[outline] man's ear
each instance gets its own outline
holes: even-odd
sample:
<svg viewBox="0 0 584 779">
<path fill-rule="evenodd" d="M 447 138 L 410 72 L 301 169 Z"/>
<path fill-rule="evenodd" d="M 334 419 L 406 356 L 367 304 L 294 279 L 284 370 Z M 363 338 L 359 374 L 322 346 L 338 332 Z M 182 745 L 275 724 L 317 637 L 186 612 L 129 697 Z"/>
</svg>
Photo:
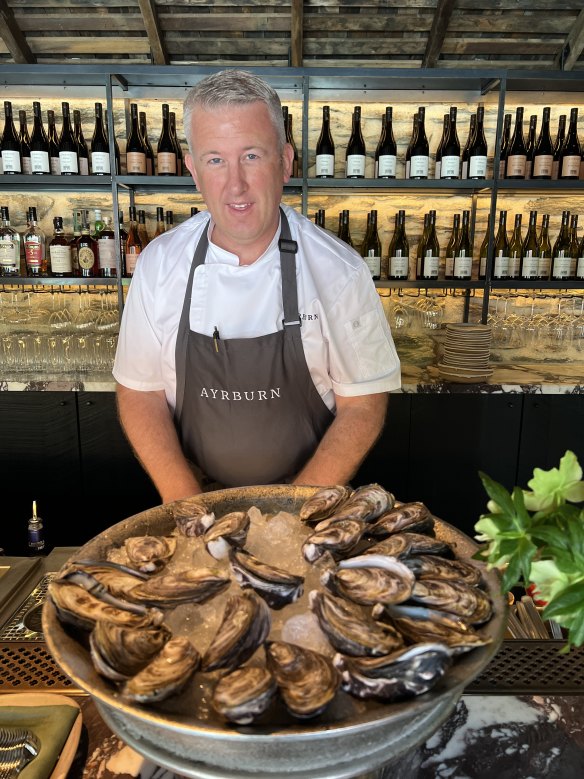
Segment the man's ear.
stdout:
<svg viewBox="0 0 584 779">
<path fill-rule="evenodd" d="M 191 154 L 187 153 L 184 157 L 184 162 L 192 177 L 198 190 L 197 174 L 195 168 L 194 161 Z"/>
<path fill-rule="evenodd" d="M 292 175 L 294 156 L 294 151 L 292 146 L 287 142 L 284 146 L 282 155 L 283 167 L 283 173 L 284 183 L 288 182 Z"/>
</svg>

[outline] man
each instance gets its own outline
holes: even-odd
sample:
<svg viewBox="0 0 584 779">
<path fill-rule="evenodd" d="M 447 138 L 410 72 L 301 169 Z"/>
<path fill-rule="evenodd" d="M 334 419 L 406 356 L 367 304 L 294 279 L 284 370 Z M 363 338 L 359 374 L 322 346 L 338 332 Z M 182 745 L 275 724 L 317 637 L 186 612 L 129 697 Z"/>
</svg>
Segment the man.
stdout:
<svg viewBox="0 0 584 779">
<path fill-rule="evenodd" d="M 199 472 L 226 486 L 287 482 L 312 486 L 347 483 L 382 430 L 389 390 L 400 388 L 399 362 L 385 317 L 365 262 L 351 248 L 280 202 L 284 185 L 290 178 L 294 150 L 286 143 L 279 98 L 271 87 L 253 74 L 226 70 L 207 77 L 191 90 L 184 103 L 184 128 L 190 150 L 184 160 L 209 209 L 157 238 L 141 255 L 124 312 L 114 370 L 121 423 L 135 451 L 156 486 L 164 503 L 199 493 L 204 488 Z"/>
</svg>

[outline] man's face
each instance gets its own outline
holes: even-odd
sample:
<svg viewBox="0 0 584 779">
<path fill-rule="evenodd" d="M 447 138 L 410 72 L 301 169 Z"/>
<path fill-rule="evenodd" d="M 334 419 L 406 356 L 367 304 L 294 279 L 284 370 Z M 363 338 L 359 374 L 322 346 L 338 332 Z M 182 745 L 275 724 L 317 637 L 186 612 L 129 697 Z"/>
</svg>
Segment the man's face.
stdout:
<svg viewBox="0 0 584 779">
<path fill-rule="evenodd" d="M 280 201 L 284 184 L 290 179 L 294 151 L 287 143 L 281 155 L 278 150 L 278 139 L 265 104 L 261 102 L 246 105 L 219 107 L 212 110 L 195 109 L 192 115 L 191 132 L 193 155 L 186 154 L 185 161 L 215 223 L 211 240 L 219 246 L 239 256 L 240 264 L 250 264 L 260 257 L 273 238 L 278 225 Z"/>
</svg>

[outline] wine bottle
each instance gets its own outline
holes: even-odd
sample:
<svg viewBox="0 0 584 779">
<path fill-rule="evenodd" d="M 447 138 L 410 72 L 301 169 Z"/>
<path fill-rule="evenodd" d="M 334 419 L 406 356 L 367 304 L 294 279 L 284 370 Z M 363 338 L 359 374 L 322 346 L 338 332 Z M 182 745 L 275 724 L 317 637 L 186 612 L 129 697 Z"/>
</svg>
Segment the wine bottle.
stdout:
<svg viewBox="0 0 584 779">
<path fill-rule="evenodd" d="M 453 279 L 455 254 L 456 248 L 460 238 L 460 215 L 456 212 L 453 217 L 453 224 L 450 238 L 445 251 L 445 272 L 444 276 L 445 280 Z"/>
<path fill-rule="evenodd" d="M 150 142 L 148 136 L 146 112 L 139 112 L 139 124 L 141 136 L 143 141 L 146 155 L 146 175 L 150 176 L 154 175 L 155 167 L 155 162 L 154 153 Z"/>
<path fill-rule="evenodd" d="M 60 215 L 53 218 L 54 232 L 52 239 L 49 244 L 49 252 L 50 272 L 51 276 L 58 277 L 72 276 L 73 271 L 72 266 L 71 247 L 69 242 L 65 236 L 63 226 L 63 219 Z"/>
<path fill-rule="evenodd" d="M 506 174 L 507 160 L 509 148 L 510 130 L 512 118 L 512 114 L 505 114 L 502 134 L 500 155 L 499 168 L 499 179 L 505 178 Z"/>
<path fill-rule="evenodd" d="M 407 280 L 409 276 L 409 244 L 406 233 L 405 226 L 405 210 L 399 210 L 396 216 L 396 225 L 393 239 L 390 246 L 389 255 L 389 278 L 395 280 Z"/>
<path fill-rule="evenodd" d="M 131 118 L 131 124 L 129 133 L 126 144 L 126 165 L 128 175 L 146 175 L 146 154 L 140 131 L 138 120 L 138 105 L 132 102 L 130 106 Z"/>
<path fill-rule="evenodd" d="M 300 160 L 298 148 L 295 142 L 293 128 L 293 118 L 291 112 L 288 111 L 286 123 L 287 141 L 292 147 L 294 156 L 293 157 L 292 177 L 297 178 L 300 174 Z"/>
<path fill-rule="evenodd" d="M 522 260 L 520 273 L 521 279 L 532 280 L 536 280 L 539 276 L 539 246 L 536 229 L 537 215 L 537 211 L 531 209 L 530 214 L 528 231 L 522 247 Z"/>
<path fill-rule="evenodd" d="M 71 125 L 69 106 L 68 102 L 62 102 L 62 127 L 59 139 L 59 158 L 61 175 L 77 175 L 79 172 L 79 165 L 78 148 Z"/>
<path fill-rule="evenodd" d="M 542 222 L 538 244 L 539 255 L 538 270 L 538 280 L 549 280 L 551 272 L 552 253 L 549 235 L 549 214 L 543 214 Z"/>
<path fill-rule="evenodd" d="M 114 148 L 115 170 L 118 175 L 121 173 L 120 153 L 118 142 L 114 131 Z M 105 109 L 104 116 L 105 125 L 106 129 L 109 126 L 108 121 L 108 113 Z"/>
<path fill-rule="evenodd" d="M 568 131 L 565 142 L 561 151 L 559 162 L 559 179 L 578 179 L 580 166 L 581 150 L 577 132 L 578 108 L 572 108 L 570 114 L 570 121 Z"/>
<path fill-rule="evenodd" d="M 364 178 L 365 174 L 366 149 L 361 128 L 361 106 L 355 106 L 352 117 L 352 129 L 348 145 L 346 151 L 346 178 Z"/>
<path fill-rule="evenodd" d="M 550 132 L 550 107 L 544 107 L 543 111 L 542 124 L 537 142 L 533 154 L 532 179 L 551 179 L 552 175 L 553 157 L 554 154 Z"/>
<path fill-rule="evenodd" d="M 531 115 L 530 120 L 527 140 L 526 145 L 526 160 L 525 179 L 532 179 L 533 162 L 535 151 L 535 147 L 536 143 L 535 138 L 537 127 L 537 115 Z"/>
<path fill-rule="evenodd" d="M 190 212 L 191 217 L 196 215 L 199 213 L 199 209 L 196 207 L 191 207 Z"/>
<path fill-rule="evenodd" d="M 460 143 L 458 138 L 456 125 L 457 111 L 457 107 L 450 107 L 448 128 L 445 142 L 442 151 L 440 174 L 440 179 L 458 179 L 460 175 Z"/>
<path fill-rule="evenodd" d="M 421 256 L 419 280 L 438 279 L 439 270 L 440 252 L 439 244 L 436 232 L 436 210 L 431 210 L 428 214 L 428 223 L 421 249 Z"/>
<path fill-rule="evenodd" d="M 584 235 L 579 246 L 577 265 L 576 272 L 576 280 L 584 280 Z"/>
<path fill-rule="evenodd" d="M 95 277 L 99 275 L 97 242 L 90 234 L 90 227 L 86 212 L 84 214 L 81 229 L 81 235 L 77 242 L 78 256 L 79 272 L 82 277 Z"/>
<path fill-rule="evenodd" d="M 50 174 L 49 146 L 49 142 L 43 126 L 40 102 L 36 101 L 33 104 L 33 130 L 30 143 L 31 169 L 32 174 L 41 175 L 45 175 Z"/>
<path fill-rule="evenodd" d="M 73 236 L 70 241 L 73 276 L 80 276 L 80 272 L 78 260 L 78 242 L 81 236 L 81 229 L 84 217 L 88 219 L 88 211 L 81 209 L 73 209 Z"/>
<path fill-rule="evenodd" d="M 570 277 L 571 264 L 570 249 L 570 235 L 569 230 L 570 212 L 565 209 L 562 213 L 562 219 L 560 231 L 552 249 L 552 261 L 551 280 L 568 280 Z"/>
<path fill-rule="evenodd" d="M 494 246 L 494 256 L 493 279 L 502 280 L 509 278 L 509 244 L 506 229 L 507 210 L 500 210 L 499 226 Z"/>
<path fill-rule="evenodd" d="M 349 210 L 343 210 L 340 215 L 340 228 L 338 236 L 341 240 L 345 241 L 349 246 L 354 247 L 350 231 L 350 214 Z"/>
<path fill-rule="evenodd" d="M 26 111 L 22 110 L 19 110 L 19 139 L 21 147 L 21 155 L 22 173 L 29 175 L 32 173 L 31 159 L 30 154 L 30 140 L 27 128 L 27 120 Z"/>
<path fill-rule="evenodd" d="M 576 277 L 577 263 L 579 255 L 579 244 L 577 232 L 578 224 L 578 215 L 572 215 L 570 223 L 570 279 L 575 279 Z"/>
<path fill-rule="evenodd" d="M 521 232 L 522 214 L 515 214 L 515 220 L 513 233 L 509 245 L 509 266 L 508 278 L 515 279 L 520 277 L 523 245 L 523 240 Z"/>
<path fill-rule="evenodd" d="M 157 171 L 158 175 L 167 176 L 177 174 L 177 161 L 175 148 L 171 136 L 169 124 L 169 108 L 168 104 L 162 104 L 162 129 L 157 148 L 157 161 L 158 167 Z"/>
<path fill-rule="evenodd" d="M 100 233 L 97 241 L 98 269 L 99 276 L 109 278 L 117 276 L 116 259 L 116 249 L 115 234 L 109 223 L 109 219 L 105 216 L 103 228 Z"/>
<path fill-rule="evenodd" d="M 176 134 L 176 117 L 174 112 L 169 112 L 169 122 L 171 137 L 175 150 L 177 161 L 177 175 L 182 176 L 183 174 L 183 156 L 181 146 Z"/>
<path fill-rule="evenodd" d="M 487 168 L 488 148 L 484 130 L 484 106 L 479 105 L 477 109 L 476 120 L 476 125 L 472 140 L 469 149 L 469 156 L 467 178 L 474 180 L 482 180 L 486 178 Z"/>
<path fill-rule="evenodd" d="M 79 165 L 79 171 L 80 175 L 89 175 L 89 155 L 86 143 L 84 137 L 81 122 L 81 114 L 79 110 L 74 110 L 73 114 L 74 120 L 74 136 L 77 144 L 77 148 Z"/>
<path fill-rule="evenodd" d="M 524 179 L 526 170 L 526 160 L 527 152 L 523 132 L 523 115 L 524 111 L 523 107 L 517 107 L 514 130 L 509 145 L 506 166 L 506 179 Z"/>
<path fill-rule="evenodd" d="M 461 179 L 464 180 L 468 179 L 468 165 L 471 145 L 474 143 L 474 138 L 476 131 L 476 125 L 477 119 L 476 114 L 472 113 L 470 117 L 469 131 L 466 143 L 461 155 Z"/>
<path fill-rule="evenodd" d="M 11 175 L 22 173 L 21 149 L 21 145 L 14 125 L 12 111 L 12 103 L 9 101 L 4 101 L 5 122 L 2 137 L 2 148 L 1 152 L 3 168 L 3 173 Z"/>
<path fill-rule="evenodd" d="M 59 143 L 55 123 L 55 116 L 54 111 L 48 109 L 47 113 L 48 129 L 50 171 L 52 175 L 60 175 L 61 172 L 59 150 Z"/>
<path fill-rule="evenodd" d="M 564 143 L 565 135 L 566 119 L 567 119 L 566 115 L 560 115 L 559 120 L 556 138 L 554 145 L 552 171 L 552 179 L 557 181 L 559 174 L 560 158 Z"/>
<path fill-rule="evenodd" d="M 167 231 L 171 230 L 174 226 L 174 218 L 173 211 L 171 210 L 166 210 L 165 214 L 165 218 L 166 230 Z"/>
<path fill-rule="evenodd" d="M 123 211 L 119 210 L 118 215 L 120 246 L 120 275 L 124 278 L 126 275 L 126 249 L 128 236 L 128 232 L 124 229 Z"/>
<path fill-rule="evenodd" d="M 472 244 L 470 234 L 470 210 L 463 210 L 460 237 L 455 247 L 455 252 L 453 278 L 459 280 L 467 280 L 472 278 Z"/>
<path fill-rule="evenodd" d="M 335 171 L 335 147 L 330 127 L 330 107 L 326 104 L 323 108 L 323 115 L 320 133 L 316 147 L 316 165 L 315 176 L 318 178 L 333 178 Z"/>
<path fill-rule="evenodd" d="M 381 276 L 381 244 L 378 231 L 377 220 L 378 211 L 374 209 L 369 212 L 369 228 L 362 246 L 362 255 L 370 271 L 373 280 L 379 280 Z"/>
<path fill-rule="evenodd" d="M 45 235 L 38 225 L 36 207 L 30 207 L 28 211 L 28 226 L 23 238 L 26 270 L 29 277 L 39 276 L 44 277 L 48 276 L 48 262 L 46 254 L 46 242 Z"/>
<path fill-rule="evenodd" d="M 325 221 L 326 219 L 326 213 L 324 209 L 318 209 L 315 213 L 315 225 L 316 225 L 322 228 L 326 227 Z"/>
<path fill-rule="evenodd" d="M 479 250 L 479 279 L 483 280 L 486 279 L 487 263 L 491 221 L 489 213 L 487 220 L 487 228 Z"/>
<path fill-rule="evenodd" d="M 0 272 L 1 276 L 20 276 L 20 251 L 21 243 L 19 234 L 10 224 L 9 208 L 6 206 L 2 206 L 0 211 L 1 215 L 0 236 Z"/>
<path fill-rule="evenodd" d="M 449 114 L 443 114 L 443 128 L 441 138 L 436 152 L 435 161 L 435 179 L 440 179 L 441 177 L 440 173 L 443 148 L 445 143 L 448 131 L 449 119 Z"/>
<path fill-rule="evenodd" d="M 429 160 L 429 146 L 425 130 L 425 107 L 418 107 L 418 118 L 416 136 L 412 146 L 410 162 L 410 179 L 414 179 L 419 180 L 428 178 Z M 441 177 L 442 175 L 442 167 L 441 169 Z"/>
<path fill-rule="evenodd" d="M 383 127 L 378 146 L 376 150 L 375 161 L 376 178 L 387 179 L 396 179 L 397 153 L 397 148 L 393 131 L 393 126 L 392 107 L 387 106 L 382 122 Z"/>
<path fill-rule="evenodd" d="M 154 238 L 165 232 L 164 209 L 161 207 L 156 207 L 156 227 L 155 231 Z"/>
<path fill-rule="evenodd" d="M 150 241 L 147 231 L 146 227 L 145 212 L 142 208 L 138 212 L 138 230 L 143 250 L 147 246 Z"/>
<path fill-rule="evenodd" d="M 91 144 L 91 169 L 93 175 L 111 175 L 110 151 L 109 142 L 103 120 L 103 111 L 101 103 L 95 103 L 95 124 Z"/>
<path fill-rule="evenodd" d="M 136 209 L 133 205 L 129 207 L 130 223 L 126 244 L 126 274 L 130 277 L 134 275 L 137 262 L 143 247 L 140 239 L 136 217 Z"/>
<path fill-rule="evenodd" d="M 410 179 L 411 153 L 413 145 L 417 133 L 418 117 L 417 112 L 413 117 L 412 134 L 406 151 L 405 160 L 405 179 Z"/>
</svg>

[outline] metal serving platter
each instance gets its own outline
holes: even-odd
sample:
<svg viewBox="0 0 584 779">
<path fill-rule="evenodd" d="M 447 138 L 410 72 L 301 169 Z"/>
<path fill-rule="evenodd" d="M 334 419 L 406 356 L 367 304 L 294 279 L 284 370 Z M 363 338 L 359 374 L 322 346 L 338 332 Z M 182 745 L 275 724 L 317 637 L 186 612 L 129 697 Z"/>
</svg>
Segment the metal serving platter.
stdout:
<svg viewBox="0 0 584 779">
<path fill-rule="evenodd" d="M 307 721 L 295 720 L 278 707 L 268 721 L 250 726 L 232 726 L 213 714 L 204 722 L 192 716 L 192 688 L 156 706 L 144 706 L 126 703 L 118 697 L 115 687 L 95 672 L 86 645 L 61 625 L 51 602 L 47 599 L 43 612 L 43 628 L 48 647 L 63 671 L 92 696 L 108 725 L 138 751 L 162 765 L 194 779 L 281 779 L 283 774 L 294 779 L 344 779 L 377 767 L 399 757 L 429 737 L 450 714 L 464 689 L 488 664 L 500 645 L 505 627 L 505 604 L 496 574 L 484 570 L 483 579 L 494 605 L 494 617 L 479 631 L 491 639 L 491 644 L 459 657 L 441 682 L 430 692 L 404 702 L 388 704 L 371 701 L 363 702 L 340 691 L 325 714 Z M 283 510 L 295 514 L 316 488 L 282 485 L 228 489 L 204 494 L 204 502 L 217 516 L 255 506 L 269 514 Z M 105 559 L 107 551 L 135 535 L 166 535 L 175 529 L 171 503 L 144 511 L 109 528 L 82 547 L 72 559 Z M 452 545 L 459 559 L 468 560 L 478 548 L 467 536 L 441 520 L 436 520 L 436 536 Z M 197 675 L 189 687 L 197 684 Z"/>
</svg>

